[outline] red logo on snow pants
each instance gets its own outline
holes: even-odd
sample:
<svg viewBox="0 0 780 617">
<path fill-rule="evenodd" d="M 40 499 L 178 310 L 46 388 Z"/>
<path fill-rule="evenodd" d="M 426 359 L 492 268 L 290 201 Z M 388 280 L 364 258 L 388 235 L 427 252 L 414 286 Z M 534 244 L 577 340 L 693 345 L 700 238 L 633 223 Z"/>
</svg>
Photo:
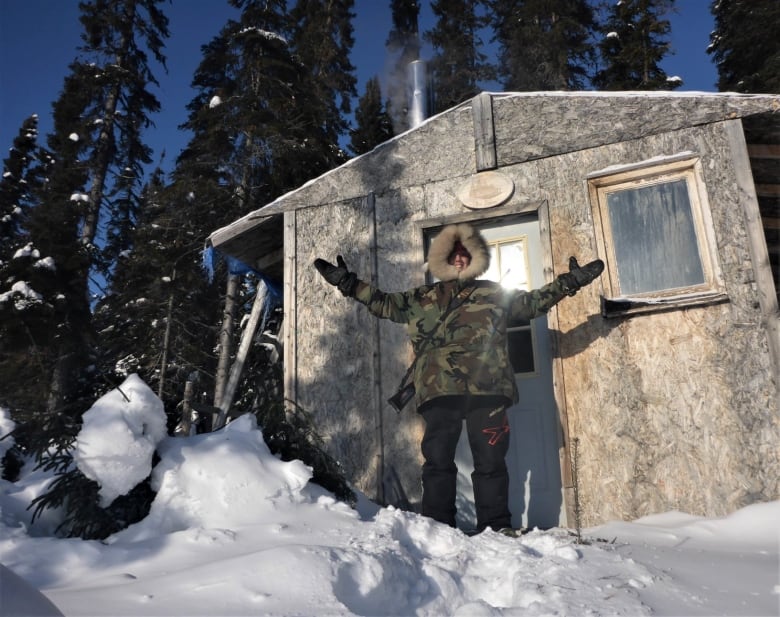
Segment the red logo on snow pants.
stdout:
<svg viewBox="0 0 780 617">
<path fill-rule="evenodd" d="M 488 442 L 489 445 L 493 446 L 498 443 L 502 436 L 509 433 L 510 429 L 508 422 L 508 419 L 505 415 L 502 425 L 497 427 L 486 428 L 481 431 L 484 433 L 490 435 Z"/>
</svg>

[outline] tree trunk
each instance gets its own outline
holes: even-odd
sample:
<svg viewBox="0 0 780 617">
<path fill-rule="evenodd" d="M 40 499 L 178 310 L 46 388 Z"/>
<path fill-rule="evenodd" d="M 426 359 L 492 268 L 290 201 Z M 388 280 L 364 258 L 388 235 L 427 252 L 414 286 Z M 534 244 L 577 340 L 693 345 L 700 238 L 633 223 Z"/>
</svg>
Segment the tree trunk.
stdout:
<svg viewBox="0 0 780 617">
<path fill-rule="evenodd" d="M 72 372 L 72 354 L 68 353 L 61 353 L 56 361 L 49 386 L 49 395 L 47 401 L 47 413 L 48 417 L 52 417 L 63 409 L 69 381 L 69 376 Z"/>
<path fill-rule="evenodd" d="M 236 300 L 239 281 L 239 276 L 235 274 L 228 274 L 226 295 L 222 323 L 219 335 L 219 349 L 218 364 L 215 378 L 214 407 L 219 406 L 224 394 L 230 363 L 235 316 L 237 312 L 237 304 Z"/>
<path fill-rule="evenodd" d="M 114 151 L 113 131 L 120 88 L 120 84 L 114 83 L 103 104 L 104 114 L 94 157 L 90 169 L 90 178 L 91 186 L 88 206 L 82 222 L 80 241 L 86 248 L 93 244 L 97 231 L 100 209 L 105 188 L 105 182 Z M 77 348 L 78 335 L 70 334 L 72 340 L 59 353 L 51 380 L 47 407 L 51 413 L 57 409 L 61 409 L 73 391 L 78 369 L 79 357 L 83 350 Z M 83 271 L 79 273 L 79 293 L 83 293 L 84 301 L 89 308 L 90 301 L 89 277 L 94 258 L 89 257 Z M 116 66 L 124 66 L 124 56 L 128 50 L 130 37 L 127 33 L 122 36 L 120 50 L 115 59 Z M 134 4 L 130 3 L 130 13 L 127 20 L 128 28 L 132 29 L 135 10 Z M 86 327 L 90 322 L 90 318 L 83 323 L 74 324 L 78 328 Z"/>
<path fill-rule="evenodd" d="M 176 279 L 176 268 L 174 267 L 171 279 L 171 288 L 168 301 L 166 320 L 166 324 L 164 336 L 160 367 L 160 374 L 158 384 L 158 399 L 163 400 L 164 387 L 166 379 L 167 363 L 168 354 L 170 343 L 170 338 L 172 323 L 172 319 L 174 295 L 173 284 Z"/>
<path fill-rule="evenodd" d="M 99 220 L 100 208 L 102 202 L 106 179 L 109 167 L 114 155 L 114 125 L 116 121 L 117 106 L 121 87 L 115 80 L 104 101 L 101 127 L 96 146 L 96 153 L 92 164 L 90 198 L 82 229 L 81 236 L 82 244 L 91 245 L 94 241 Z M 127 3 L 128 13 L 125 17 L 125 24 L 114 63 L 118 68 L 127 66 L 126 58 L 131 38 L 131 32 L 135 16 L 135 3 Z"/>
<path fill-rule="evenodd" d="M 222 403 L 228 378 L 228 373 L 233 345 L 234 320 L 238 311 L 237 300 L 239 281 L 239 275 L 228 273 L 226 296 L 222 324 L 219 335 L 219 351 L 218 364 L 215 378 L 214 407 L 220 407 Z M 235 193 L 240 205 L 240 211 L 245 210 L 250 198 L 250 187 L 251 165 L 245 164 L 242 170 L 242 176 Z M 254 142 L 253 135 L 249 132 L 246 136 L 246 151 L 251 152 Z M 227 412 L 227 408 L 222 408 L 218 418 L 214 418 L 215 425 Z"/>
</svg>

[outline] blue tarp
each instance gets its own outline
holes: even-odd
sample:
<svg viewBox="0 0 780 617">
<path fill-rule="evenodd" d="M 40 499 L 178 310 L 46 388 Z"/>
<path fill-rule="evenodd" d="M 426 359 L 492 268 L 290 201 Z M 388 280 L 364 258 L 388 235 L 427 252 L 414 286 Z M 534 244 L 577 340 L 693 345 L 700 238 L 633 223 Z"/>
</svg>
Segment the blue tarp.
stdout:
<svg viewBox="0 0 780 617">
<path fill-rule="evenodd" d="M 215 268 L 220 259 L 224 260 L 226 264 L 228 272 L 234 275 L 241 275 L 252 274 L 259 279 L 264 281 L 269 291 L 269 304 L 275 305 L 281 303 L 282 293 L 279 284 L 271 279 L 263 273 L 257 270 L 235 258 L 221 253 L 212 247 L 206 247 L 203 252 L 202 261 L 211 281 L 213 279 Z"/>
</svg>

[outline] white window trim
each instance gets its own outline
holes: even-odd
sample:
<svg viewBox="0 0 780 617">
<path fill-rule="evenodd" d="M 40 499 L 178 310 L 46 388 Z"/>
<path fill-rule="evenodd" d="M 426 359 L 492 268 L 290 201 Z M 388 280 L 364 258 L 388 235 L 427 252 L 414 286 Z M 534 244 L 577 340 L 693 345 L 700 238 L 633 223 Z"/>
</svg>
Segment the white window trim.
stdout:
<svg viewBox="0 0 780 617">
<path fill-rule="evenodd" d="M 702 177 L 701 159 L 689 152 L 674 156 L 657 158 L 636 164 L 607 169 L 587 175 L 588 188 L 595 227 L 598 254 L 606 264 L 605 275 L 602 279 L 605 289 L 605 296 L 602 300 L 602 312 L 605 317 L 657 311 L 728 301 L 717 255 L 717 247 L 709 202 Z M 620 188 L 638 188 L 676 179 L 685 179 L 687 186 L 698 247 L 705 281 L 701 284 L 651 293 L 622 295 L 617 275 L 616 260 L 613 252 L 606 200 L 606 194 Z"/>
</svg>

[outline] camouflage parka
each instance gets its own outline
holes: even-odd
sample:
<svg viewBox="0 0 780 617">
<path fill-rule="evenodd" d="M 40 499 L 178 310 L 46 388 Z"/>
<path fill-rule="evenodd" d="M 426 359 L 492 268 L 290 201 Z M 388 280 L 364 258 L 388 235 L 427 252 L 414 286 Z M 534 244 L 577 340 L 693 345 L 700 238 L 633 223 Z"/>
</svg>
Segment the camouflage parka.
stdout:
<svg viewBox="0 0 780 617">
<path fill-rule="evenodd" d="M 482 395 L 503 396 L 510 405 L 518 401 L 518 393 L 507 347 L 507 324 L 512 318 L 531 319 L 545 313 L 567 294 L 559 280 L 529 292 L 505 289 L 498 283 L 475 279 L 488 269 L 489 255 L 484 239 L 467 224 L 446 226 L 434 240 L 429 251 L 428 270 L 441 281 L 406 291 L 387 293 L 360 281 L 355 290 L 355 299 L 365 305 L 374 316 L 406 325 L 416 357 L 413 374 L 417 407 L 437 397 L 447 395 Z M 458 239 L 473 256 L 470 265 L 460 273 L 446 261 Z"/>
</svg>

